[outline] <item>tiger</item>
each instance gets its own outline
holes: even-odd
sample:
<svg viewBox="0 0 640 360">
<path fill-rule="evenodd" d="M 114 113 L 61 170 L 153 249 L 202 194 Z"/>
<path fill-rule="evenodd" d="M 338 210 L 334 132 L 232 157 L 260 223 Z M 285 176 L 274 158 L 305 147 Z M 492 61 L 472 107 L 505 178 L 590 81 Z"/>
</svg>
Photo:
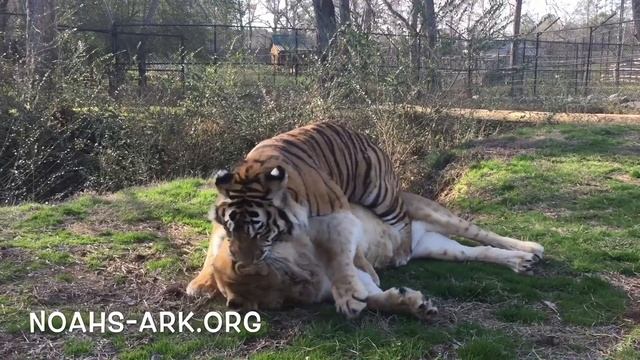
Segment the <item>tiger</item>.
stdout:
<svg viewBox="0 0 640 360">
<path fill-rule="evenodd" d="M 405 265 L 410 258 L 423 255 L 413 242 L 413 224 L 426 224 L 437 233 L 449 233 L 466 237 L 494 246 L 528 253 L 526 262 L 533 262 L 542 256 L 544 250 L 541 245 L 500 236 L 482 229 L 425 200 L 413 201 L 410 210 L 405 204 L 410 195 L 403 195 L 390 158 L 366 136 L 337 123 L 323 122 L 301 127 L 258 143 L 232 171 L 220 171 L 215 177 L 218 199 L 210 214 L 213 222 L 223 230 L 228 243 L 228 253 L 231 269 L 238 274 L 246 273 L 278 258 L 272 250 L 288 243 L 291 247 L 306 238 L 313 249 L 314 260 L 318 261 L 327 279 L 331 296 L 338 312 L 354 318 L 367 306 L 367 300 L 373 291 L 369 279 L 377 286 L 379 281 L 374 268 Z M 193 295 L 216 287 L 215 272 L 212 267 L 218 250 L 209 250 L 201 274 L 189 284 L 187 293 Z M 379 221 L 378 229 L 387 235 L 377 237 L 385 241 L 373 241 L 374 247 L 383 246 L 387 252 L 365 250 L 376 235 L 367 231 L 372 221 L 364 221 L 355 209 L 365 209 L 371 213 L 367 219 Z M 383 253 L 382 260 L 374 257 Z"/>
</svg>

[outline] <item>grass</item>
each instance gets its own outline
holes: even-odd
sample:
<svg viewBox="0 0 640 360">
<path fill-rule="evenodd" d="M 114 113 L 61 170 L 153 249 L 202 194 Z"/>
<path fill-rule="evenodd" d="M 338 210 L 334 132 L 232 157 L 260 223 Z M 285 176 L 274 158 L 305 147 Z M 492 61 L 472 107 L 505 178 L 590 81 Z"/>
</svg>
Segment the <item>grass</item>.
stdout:
<svg viewBox="0 0 640 360">
<path fill-rule="evenodd" d="M 517 323 L 529 324 L 536 323 L 543 323 L 547 319 L 547 315 L 543 311 L 535 309 L 529 306 L 516 304 L 511 304 L 513 305 L 506 306 L 499 309 L 495 312 L 496 317 L 501 320 L 506 322 Z"/>
<path fill-rule="evenodd" d="M 28 204 L 0 209 L 0 338 L 11 340 L 2 359 L 40 345 L 68 358 L 91 358 L 102 354 L 123 359 L 148 359 L 157 354 L 167 359 L 251 356 L 260 359 L 331 359 L 354 358 L 404 359 L 423 358 L 498 359 L 533 358 L 588 358 L 608 354 L 615 359 L 639 359 L 640 329 L 627 319 L 635 300 L 601 275 L 615 274 L 637 282 L 640 263 L 640 165 L 640 127 L 610 125 L 547 125 L 519 129 L 499 137 L 474 141 L 464 146 L 423 160 L 431 168 L 444 171 L 451 162 L 469 163 L 447 190 L 447 206 L 472 217 L 474 221 L 501 234 L 542 243 L 547 255 L 535 276 L 523 276 L 492 264 L 416 261 L 404 267 L 380 272 L 383 287 L 403 285 L 419 289 L 434 297 L 442 312 L 435 324 L 424 324 L 412 318 L 368 312 L 353 322 L 338 316 L 330 303 L 279 312 L 261 312 L 265 327 L 256 334 L 155 334 L 128 328 L 121 334 L 28 334 L 28 312 L 43 309 L 64 311 L 108 311 L 116 308 L 128 317 L 140 317 L 143 311 L 194 311 L 200 321 L 208 310 L 224 310 L 224 301 L 187 299 L 174 289 L 183 289 L 202 264 L 211 226 L 205 215 L 217 196 L 207 180 L 186 179 L 127 189 L 107 196 L 83 195 L 60 204 Z M 554 332 L 558 345 L 547 343 L 540 335 L 539 326 Z"/>
<path fill-rule="evenodd" d="M 68 356 L 73 357 L 84 355 L 87 355 L 91 353 L 93 349 L 93 341 L 89 340 L 69 339 L 71 340 L 66 341 L 64 345 L 64 354 Z"/>
</svg>

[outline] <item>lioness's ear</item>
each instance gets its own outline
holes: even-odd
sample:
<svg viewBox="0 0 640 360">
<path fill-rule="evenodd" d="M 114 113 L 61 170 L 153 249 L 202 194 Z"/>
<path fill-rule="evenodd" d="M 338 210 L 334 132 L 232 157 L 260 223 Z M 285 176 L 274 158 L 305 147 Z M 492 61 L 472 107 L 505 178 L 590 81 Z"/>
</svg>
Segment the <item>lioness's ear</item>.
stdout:
<svg viewBox="0 0 640 360">
<path fill-rule="evenodd" d="M 279 165 L 266 172 L 265 177 L 266 183 L 272 194 L 275 196 L 279 195 L 286 187 L 288 179 L 288 175 L 286 171 L 283 167 Z"/>
<path fill-rule="evenodd" d="M 231 183 L 233 178 L 233 174 L 230 172 L 226 170 L 219 170 L 214 176 L 214 182 L 217 189 L 219 193 L 226 195 L 224 196 L 228 195 L 226 190 Z"/>
</svg>

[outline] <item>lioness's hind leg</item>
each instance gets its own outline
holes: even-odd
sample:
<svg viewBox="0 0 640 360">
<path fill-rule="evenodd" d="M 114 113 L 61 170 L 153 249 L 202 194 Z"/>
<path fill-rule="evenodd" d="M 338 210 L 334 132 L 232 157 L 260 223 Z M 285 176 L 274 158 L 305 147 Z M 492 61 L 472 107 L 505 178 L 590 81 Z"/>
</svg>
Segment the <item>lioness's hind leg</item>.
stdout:
<svg viewBox="0 0 640 360">
<path fill-rule="evenodd" d="M 413 193 L 403 192 L 401 195 L 406 207 L 407 213 L 411 219 L 426 222 L 433 231 L 443 234 L 459 236 L 482 243 L 482 244 L 509 250 L 517 250 L 535 254 L 538 258 L 542 258 L 544 253 L 544 249 L 542 245 L 534 242 L 519 240 L 499 235 L 490 231 L 483 229 L 472 223 L 457 216 L 441 205 L 436 202 Z"/>
<path fill-rule="evenodd" d="M 361 300 L 366 298 L 367 292 L 358 275 L 359 270 L 355 267 L 354 260 L 358 244 L 362 235 L 362 223 L 350 212 L 340 212 L 329 215 L 313 217 L 310 223 L 310 237 L 313 241 L 318 254 L 318 259 L 323 262 L 327 270 L 327 274 L 331 284 L 331 290 L 337 311 L 351 318 L 356 317 L 366 307 L 366 303 Z"/>
<path fill-rule="evenodd" d="M 489 246 L 477 246 L 473 247 L 463 245 L 441 234 L 429 231 L 426 231 L 427 225 L 421 222 L 414 221 L 412 231 L 413 243 L 412 258 L 429 258 L 442 260 L 459 261 L 480 261 L 494 263 L 506 266 L 519 273 L 529 273 L 534 265 L 540 258 L 536 255 L 532 253 L 516 250 L 509 250 L 501 249 Z"/>
<path fill-rule="evenodd" d="M 367 273 L 371 278 L 378 287 L 380 284 L 380 280 L 374 268 L 364 255 L 361 250 L 356 250 L 356 254 L 354 258 L 354 264 L 356 268 Z"/>
<path fill-rule="evenodd" d="M 214 261 L 219 249 L 220 244 L 224 237 L 224 231 L 221 226 L 215 229 L 210 238 L 209 245 L 206 255 L 206 259 L 200 272 L 187 286 L 186 293 L 190 296 L 199 296 L 204 295 L 211 296 L 215 294 L 218 289 L 214 273 Z"/>
<path fill-rule="evenodd" d="M 425 297 L 421 292 L 404 287 L 396 288 L 396 287 L 383 291 L 375 284 L 371 278 L 366 272 L 359 270 L 359 278 L 367 290 L 368 294 L 366 301 L 368 309 L 391 313 L 398 313 L 412 315 L 424 320 L 431 318 L 438 314 L 438 309 L 433 305 L 431 300 Z"/>
</svg>

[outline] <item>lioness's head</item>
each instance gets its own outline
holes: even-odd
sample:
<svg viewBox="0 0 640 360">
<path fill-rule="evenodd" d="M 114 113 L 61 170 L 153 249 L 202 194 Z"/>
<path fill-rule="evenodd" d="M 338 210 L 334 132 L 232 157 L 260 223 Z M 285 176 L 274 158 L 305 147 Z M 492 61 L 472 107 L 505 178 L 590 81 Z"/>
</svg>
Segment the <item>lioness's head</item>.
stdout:
<svg viewBox="0 0 640 360">
<path fill-rule="evenodd" d="M 235 266 L 231 254 L 231 247 L 232 241 L 223 241 L 220 246 L 213 263 L 216 280 L 219 289 L 226 298 L 228 306 L 235 309 L 254 310 L 259 308 L 266 309 L 278 309 L 288 302 L 299 303 L 309 303 L 317 299 L 321 282 L 317 280 L 321 272 L 319 263 L 312 261 L 313 255 L 308 251 L 312 247 L 305 246 L 305 242 L 288 241 L 275 244 L 273 250 L 273 255 L 260 262 L 247 264 L 239 269 Z"/>
</svg>

